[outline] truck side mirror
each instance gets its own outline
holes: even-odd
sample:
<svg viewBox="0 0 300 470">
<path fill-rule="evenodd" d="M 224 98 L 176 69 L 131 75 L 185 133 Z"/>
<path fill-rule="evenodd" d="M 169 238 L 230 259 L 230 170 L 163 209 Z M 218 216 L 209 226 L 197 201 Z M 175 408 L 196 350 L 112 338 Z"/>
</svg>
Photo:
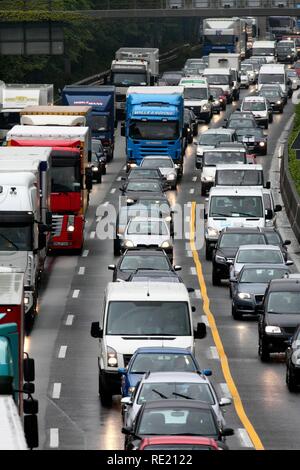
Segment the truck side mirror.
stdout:
<svg viewBox="0 0 300 470">
<path fill-rule="evenodd" d="M 24 418 L 24 432 L 27 444 L 30 449 L 36 448 L 39 446 L 38 431 L 38 424 L 37 415 L 32 414 L 30 415 L 25 415 Z"/>
<path fill-rule="evenodd" d="M 195 339 L 201 339 L 205 338 L 207 333 L 206 328 L 206 327 L 205 323 L 199 323 L 201 322 L 197 323 L 197 329 L 194 331 L 194 335 Z"/>
<path fill-rule="evenodd" d="M 273 216 L 273 211 L 271 209 L 267 209 L 265 212 L 265 219 L 268 220 L 272 220 Z"/>
<path fill-rule="evenodd" d="M 95 338 L 102 338 L 103 336 L 103 331 L 100 327 L 99 322 L 93 322 L 91 325 L 91 332 L 90 332 L 92 337 Z"/>
<path fill-rule="evenodd" d="M 87 190 L 90 191 L 92 190 L 93 184 L 93 179 L 92 170 L 88 168 L 86 169 L 85 180 L 85 185 Z"/>
<path fill-rule="evenodd" d="M 126 136 L 125 123 L 126 122 L 121 122 L 121 136 L 124 137 Z"/>
<path fill-rule="evenodd" d="M 34 415 L 38 414 L 39 408 L 38 404 L 38 400 L 29 398 L 30 399 L 24 399 L 23 402 L 23 410 L 25 414 L 29 414 Z"/>
<path fill-rule="evenodd" d="M 52 212 L 47 212 L 46 215 L 46 224 L 51 227 L 52 225 Z"/>
<path fill-rule="evenodd" d="M 24 381 L 27 382 L 33 382 L 35 379 L 35 364 L 34 359 L 27 357 L 23 359 L 23 371 Z"/>
<path fill-rule="evenodd" d="M 29 394 L 34 394 L 35 392 L 35 384 L 32 382 L 25 382 L 23 385 L 23 392 Z"/>
<path fill-rule="evenodd" d="M 266 189 L 270 189 L 271 187 L 271 183 L 272 182 L 268 181 L 265 186 Z"/>
<path fill-rule="evenodd" d="M 150 79 L 150 86 L 154 86 L 155 84 L 155 77 L 151 76 Z"/>
<path fill-rule="evenodd" d="M 281 212 L 282 210 L 282 205 L 279 204 L 275 206 L 274 211 L 275 212 Z"/>
</svg>

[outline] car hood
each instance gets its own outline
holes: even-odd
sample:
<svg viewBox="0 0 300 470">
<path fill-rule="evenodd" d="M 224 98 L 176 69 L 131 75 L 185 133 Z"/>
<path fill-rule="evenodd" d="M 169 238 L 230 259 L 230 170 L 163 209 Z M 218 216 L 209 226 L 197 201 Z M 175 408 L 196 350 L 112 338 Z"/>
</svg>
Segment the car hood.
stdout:
<svg viewBox="0 0 300 470">
<path fill-rule="evenodd" d="M 202 145 L 202 144 L 197 146 L 197 155 L 203 155 L 204 151 L 209 150 L 211 150 L 215 148 L 215 146 L 213 145 Z"/>
<path fill-rule="evenodd" d="M 266 289 L 268 286 L 268 284 L 266 283 L 240 283 L 242 284 L 238 284 L 238 292 L 246 292 L 250 294 L 254 294 L 261 295 L 265 294 Z"/>
<path fill-rule="evenodd" d="M 168 235 L 164 236 L 156 235 L 144 235 L 136 234 L 138 235 L 125 234 L 124 236 L 124 240 L 130 240 L 134 243 L 135 247 L 137 245 L 155 245 L 160 246 L 164 241 L 168 241 L 170 240 L 170 236 Z"/>
<path fill-rule="evenodd" d="M 162 168 L 160 167 L 159 169 L 163 176 L 167 176 L 166 177 L 172 174 L 177 175 L 177 173 L 176 169 L 172 168 L 168 168 L 164 167 Z"/>
<path fill-rule="evenodd" d="M 188 99 L 184 99 L 184 105 L 185 107 L 189 107 L 196 106 L 194 107 L 206 105 L 208 104 L 208 100 L 197 100 L 193 99 L 193 100 Z"/>
<path fill-rule="evenodd" d="M 300 322 L 300 314 L 284 314 L 286 313 L 278 314 L 266 313 L 265 317 L 266 321 L 267 324 L 276 326 L 289 327 L 296 327 Z"/>
<path fill-rule="evenodd" d="M 152 198 L 152 195 L 154 200 L 155 198 L 155 197 L 161 198 L 163 193 L 161 192 L 140 191 L 125 191 L 125 194 L 124 194 L 126 198 L 130 198 L 136 200 L 141 198 L 142 199 L 144 195 L 149 196 L 149 194 Z M 167 200 L 166 201 L 167 203 Z"/>
</svg>

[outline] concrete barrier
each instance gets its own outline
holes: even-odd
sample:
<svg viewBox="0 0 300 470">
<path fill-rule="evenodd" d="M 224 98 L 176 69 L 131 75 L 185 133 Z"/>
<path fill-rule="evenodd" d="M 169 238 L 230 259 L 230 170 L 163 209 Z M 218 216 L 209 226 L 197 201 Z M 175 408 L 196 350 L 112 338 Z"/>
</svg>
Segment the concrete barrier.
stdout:
<svg viewBox="0 0 300 470">
<path fill-rule="evenodd" d="M 281 193 L 287 215 L 289 219 L 292 228 L 299 243 L 300 243 L 300 197 L 290 173 L 288 163 L 288 143 L 286 143 L 281 161 L 280 180 L 280 185 Z"/>
</svg>

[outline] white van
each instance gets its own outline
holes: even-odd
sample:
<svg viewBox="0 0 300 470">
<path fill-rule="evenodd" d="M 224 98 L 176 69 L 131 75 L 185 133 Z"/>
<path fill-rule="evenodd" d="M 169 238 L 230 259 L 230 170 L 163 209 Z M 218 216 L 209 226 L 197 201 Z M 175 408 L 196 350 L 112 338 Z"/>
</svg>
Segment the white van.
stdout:
<svg viewBox="0 0 300 470">
<path fill-rule="evenodd" d="M 273 63 L 275 62 L 276 50 L 276 41 L 270 41 L 258 40 L 253 42 L 252 52 L 252 56 L 256 56 L 265 57 L 267 63 Z"/>
<path fill-rule="evenodd" d="M 196 116 L 198 121 L 203 121 L 208 124 L 212 117 L 212 99 L 210 95 L 209 87 L 206 79 L 198 76 L 183 77 L 178 85 L 184 87 L 184 107 L 188 108 L 192 110 Z"/>
<path fill-rule="evenodd" d="M 125 368 L 137 348 L 146 346 L 187 348 L 194 352 L 194 339 L 206 337 L 206 327 L 204 323 L 199 323 L 194 331 L 192 313 L 196 308 L 191 306 L 188 291 L 183 283 L 147 282 L 116 283 L 112 282 L 108 284 L 105 292 L 102 327 L 99 322 L 92 323 L 91 336 L 99 339 L 100 350 L 98 359 L 99 373 L 99 393 L 103 404 L 110 402 L 113 394 L 119 394 L 121 381 L 118 368 Z"/>
<path fill-rule="evenodd" d="M 266 227 L 266 218 L 272 218 L 270 213 L 265 214 L 265 209 L 262 189 L 246 187 L 242 188 L 234 186 L 235 187 L 212 187 L 210 190 L 207 212 L 205 212 L 205 230 L 206 252 L 206 259 L 211 259 L 212 250 L 217 242 L 220 232 L 223 228 L 230 227 Z"/>
<path fill-rule="evenodd" d="M 215 186 L 226 186 L 224 187 L 233 186 L 243 186 L 249 186 L 257 188 L 270 188 L 270 182 L 264 183 L 264 176 L 263 169 L 262 165 L 258 164 L 254 164 L 244 165 L 234 164 L 236 165 L 217 165 L 216 169 L 215 178 Z"/>
<path fill-rule="evenodd" d="M 258 78 L 258 86 L 257 84 L 258 91 L 261 89 L 262 85 L 279 84 L 284 94 L 288 94 L 287 78 L 284 64 L 272 64 L 268 65 L 266 64 L 261 66 Z"/>
<path fill-rule="evenodd" d="M 228 104 L 232 102 L 233 98 L 234 85 L 232 77 L 232 72 L 230 68 L 206 68 L 203 73 L 203 75 L 207 80 L 209 87 L 211 88 L 215 87 L 220 88 L 220 87 L 224 90 L 224 94 L 226 95 Z"/>
</svg>

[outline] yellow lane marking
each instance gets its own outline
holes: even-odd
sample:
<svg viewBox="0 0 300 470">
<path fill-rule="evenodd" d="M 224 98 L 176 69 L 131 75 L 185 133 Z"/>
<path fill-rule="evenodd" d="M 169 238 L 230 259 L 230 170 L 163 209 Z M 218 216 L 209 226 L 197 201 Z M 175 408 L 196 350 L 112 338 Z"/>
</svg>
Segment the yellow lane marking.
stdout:
<svg viewBox="0 0 300 470">
<path fill-rule="evenodd" d="M 207 317 L 213 337 L 220 359 L 223 373 L 233 399 L 236 411 L 243 425 L 247 431 L 256 450 L 264 450 L 263 444 L 246 414 L 239 394 L 231 373 L 227 358 L 216 324 L 214 316 L 210 309 L 210 301 L 207 292 L 206 284 L 204 278 L 201 264 L 195 244 L 195 216 L 196 204 L 194 201 L 191 208 L 190 231 L 190 243 L 193 257 L 196 268 L 199 283 L 203 301 L 203 310 Z"/>
</svg>

